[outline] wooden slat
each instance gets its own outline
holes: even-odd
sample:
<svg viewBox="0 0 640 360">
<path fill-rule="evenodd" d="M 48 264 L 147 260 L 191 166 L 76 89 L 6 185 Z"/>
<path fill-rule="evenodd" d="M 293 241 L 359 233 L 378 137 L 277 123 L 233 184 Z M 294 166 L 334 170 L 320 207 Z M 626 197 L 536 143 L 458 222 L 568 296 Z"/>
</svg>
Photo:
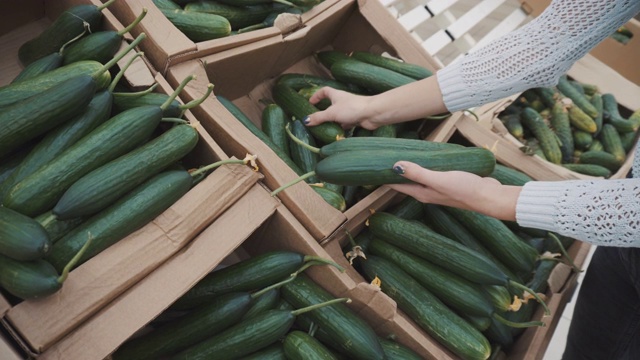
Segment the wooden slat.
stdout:
<svg viewBox="0 0 640 360">
<path fill-rule="evenodd" d="M 398 20 L 403 27 L 409 31 L 414 30 L 417 26 L 431 18 L 431 14 L 426 10 L 424 6 L 417 6 L 408 12 L 400 16 Z"/>
<path fill-rule="evenodd" d="M 528 18 L 528 16 L 521 8 L 517 8 L 480 40 L 478 42 L 475 47 L 476 49 L 514 30 L 521 26 Z"/>
<path fill-rule="evenodd" d="M 506 0 L 485 0 L 480 2 L 474 7 L 462 16 L 453 24 L 447 29 L 455 39 L 461 37 L 488 16 L 492 12 L 502 4 Z"/>
</svg>

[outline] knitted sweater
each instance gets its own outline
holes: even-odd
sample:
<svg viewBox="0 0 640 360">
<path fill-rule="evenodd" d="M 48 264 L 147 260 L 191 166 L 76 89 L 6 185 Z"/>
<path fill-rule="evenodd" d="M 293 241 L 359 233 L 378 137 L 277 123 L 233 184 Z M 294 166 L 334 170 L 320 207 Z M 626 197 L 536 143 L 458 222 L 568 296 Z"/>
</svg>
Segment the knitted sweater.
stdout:
<svg viewBox="0 0 640 360">
<path fill-rule="evenodd" d="M 575 62 L 640 11 L 640 0 L 554 0 L 546 10 L 534 20 L 517 30 L 500 38 L 440 70 L 437 75 L 445 104 L 450 111 L 457 111 L 497 100 L 534 87 L 554 86 Z M 624 247 L 640 247 L 640 148 L 636 147 L 632 173 L 636 178 L 619 180 L 577 180 L 553 182 L 537 181 L 526 183 L 517 201 L 516 218 L 521 226 L 548 230 L 598 245 Z"/>
</svg>

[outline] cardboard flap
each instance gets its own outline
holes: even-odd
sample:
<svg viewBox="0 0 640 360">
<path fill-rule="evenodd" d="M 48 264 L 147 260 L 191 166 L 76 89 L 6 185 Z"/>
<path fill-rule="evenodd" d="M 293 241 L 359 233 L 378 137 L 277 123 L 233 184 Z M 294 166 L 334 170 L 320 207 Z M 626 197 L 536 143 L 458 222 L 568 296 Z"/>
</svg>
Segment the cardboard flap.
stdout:
<svg viewBox="0 0 640 360">
<path fill-rule="evenodd" d="M 393 319 L 397 311 L 397 306 L 395 301 L 381 291 L 379 287 L 366 282 L 356 284 L 358 285 L 350 291 L 347 296 L 352 299 L 352 303 L 350 307 L 356 311 L 361 317 L 365 318 L 374 329 L 387 322 Z"/>
<path fill-rule="evenodd" d="M 281 33 L 285 35 L 294 31 L 299 28 L 303 26 L 303 23 L 300 15 L 298 14 L 282 13 L 276 17 L 274 22 L 274 26 L 279 29 Z"/>
<path fill-rule="evenodd" d="M 560 292 L 560 291 L 564 286 L 572 273 L 572 268 L 564 263 L 558 263 L 554 268 L 549 276 L 547 281 L 550 291 L 554 293 Z"/>
</svg>

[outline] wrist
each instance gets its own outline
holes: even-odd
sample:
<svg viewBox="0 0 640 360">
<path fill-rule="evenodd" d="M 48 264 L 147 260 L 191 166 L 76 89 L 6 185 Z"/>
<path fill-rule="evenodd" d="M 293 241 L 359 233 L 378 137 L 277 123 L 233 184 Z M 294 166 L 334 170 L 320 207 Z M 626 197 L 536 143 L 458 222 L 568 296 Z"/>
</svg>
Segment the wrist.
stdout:
<svg viewBox="0 0 640 360">
<path fill-rule="evenodd" d="M 477 211 L 489 216 L 502 220 L 515 221 L 516 215 L 516 206 L 518 197 L 522 188 L 519 186 L 514 186 L 502 185 L 492 179 L 486 179 L 487 181 L 486 185 L 482 191 L 478 192 L 480 198 L 477 201 L 478 207 Z"/>
</svg>

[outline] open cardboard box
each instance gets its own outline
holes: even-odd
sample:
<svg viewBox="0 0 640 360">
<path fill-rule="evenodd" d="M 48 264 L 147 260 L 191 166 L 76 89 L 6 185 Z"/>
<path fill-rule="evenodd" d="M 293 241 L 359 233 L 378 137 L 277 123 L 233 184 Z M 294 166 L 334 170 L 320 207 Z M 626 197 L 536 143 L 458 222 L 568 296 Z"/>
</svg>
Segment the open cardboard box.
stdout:
<svg viewBox="0 0 640 360">
<path fill-rule="evenodd" d="M 189 74 L 196 74 L 197 79 L 185 87 L 185 101 L 200 97 L 209 82 L 215 85 L 214 92 L 232 101 L 259 127 L 263 105 L 259 100 L 271 98 L 271 88 L 276 78 L 283 73 L 306 73 L 329 77 L 329 72 L 317 60 L 314 55 L 318 51 L 332 49 L 348 52 L 358 50 L 379 53 L 387 52 L 408 62 L 421 65 L 435 72 L 439 66 L 425 51 L 391 16 L 377 0 L 363 1 L 348 0 L 339 2 L 307 22 L 305 26 L 285 36 L 272 37 L 261 41 L 172 66 L 168 71 L 167 78 L 173 85 Z M 264 183 L 272 190 L 297 178 L 296 174 L 267 146 L 256 137 L 231 115 L 218 100 L 212 97 L 203 103 L 194 113 L 214 139 L 226 152 L 235 156 L 248 152 L 257 154 L 261 170 L 265 176 Z M 343 213 L 328 205 L 305 183 L 299 183 L 278 194 L 278 197 L 311 233 L 319 241 L 327 237 L 346 221 L 374 203 L 388 201 L 390 196 L 387 189 L 380 188 Z M 429 124 L 435 127 L 439 122 Z M 434 141 L 447 141 L 441 138 Z"/>
<path fill-rule="evenodd" d="M 498 118 L 499 114 L 510 104 L 518 98 L 520 93 L 495 102 L 490 106 L 488 111 L 481 113 L 479 121 L 463 113 L 457 114 L 448 120 L 458 131 L 476 146 L 489 148 L 494 152 L 496 159 L 506 165 L 517 169 L 537 180 L 544 180 L 548 181 L 570 179 L 596 179 L 596 177 L 580 174 L 549 162 L 536 155 L 532 156 L 524 154 L 519 148 L 524 145 L 509 133 Z M 620 111 L 624 117 L 628 117 L 631 113 L 640 108 L 640 86 L 628 80 L 591 55 L 587 55 L 574 64 L 567 74 L 571 78 L 581 82 L 596 85 L 600 93 L 610 93 L 614 95 L 619 105 Z M 625 161 L 617 172 L 611 175 L 611 179 L 625 178 L 633 164 L 635 145 L 628 153 Z"/>
<path fill-rule="evenodd" d="M 71 272 L 61 291 L 41 300 L 20 302 L 12 298 L 10 303 L 0 298 L 1 321 L 31 355 L 35 356 L 48 348 L 128 288 L 142 280 L 157 267 L 170 258 L 210 223 L 246 193 L 260 180 L 261 175 L 242 165 L 225 165 L 215 170 L 187 194 L 152 222 Z M 42 1 L 18 2 L 1 1 L 2 14 L 16 13 L 21 14 L 26 11 L 30 16 L 10 18 L 21 20 L 11 23 L 12 27 L 0 36 L 0 43 L 3 50 L 0 60 L 0 86 L 9 83 L 22 69 L 17 58 L 18 47 L 27 40 L 37 35 L 62 11 L 72 5 L 83 3 L 101 4 L 99 2 L 83 1 L 66 1 L 46 2 Z M 185 117 L 198 129 L 200 140 L 196 147 L 184 160 L 185 165 L 195 167 L 230 158 L 200 126 L 191 112 L 187 111 Z M 170 93 L 174 91 L 165 79 L 155 73 L 142 61 L 133 65 L 125 75 L 126 82 L 133 88 L 156 82 L 160 85 L 155 91 Z M 122 28 L 109 12 L 105 10 L 105 28 L 118 29 Z"/>
<path fill-rule="evenodd" d="M 606 38 L 588 53 L 592 55 L 635 84 L 640 85 L 640 73 L 635 66 L 640 60 L 640 21 L 632 17 L 624 26 L 634 35 L 625 45 L 610 37 Z M 521 6 L 524 11 L 531 16 L 536 17 L 542 13 L 548 6 L 552 2 L 549 0 L 520 0 Z"/>
<path fill-rule="evenodd" d="M 326 0 L 300 15 L 286 14 L 279 17 L 274 26 L 262 29 L 211 40 L 198 42 L 192 41 L 171 23 L 154 4 L 152 0 L 118 0 L 110 9 L 121 22 L 129 24 L 145 7 L 148 11 L 146 18 L 131 32 L 136 36 L 141 32 L 145 32 L 151 40 L 139 46 L 145 51 L 155 68 L 164 75 L 169 67 L 181 62 L 215 53 L 275 36 L 281 36 L 305 24 L 312 19 L 339 1 L 335 0 Z"/>
</svg>

